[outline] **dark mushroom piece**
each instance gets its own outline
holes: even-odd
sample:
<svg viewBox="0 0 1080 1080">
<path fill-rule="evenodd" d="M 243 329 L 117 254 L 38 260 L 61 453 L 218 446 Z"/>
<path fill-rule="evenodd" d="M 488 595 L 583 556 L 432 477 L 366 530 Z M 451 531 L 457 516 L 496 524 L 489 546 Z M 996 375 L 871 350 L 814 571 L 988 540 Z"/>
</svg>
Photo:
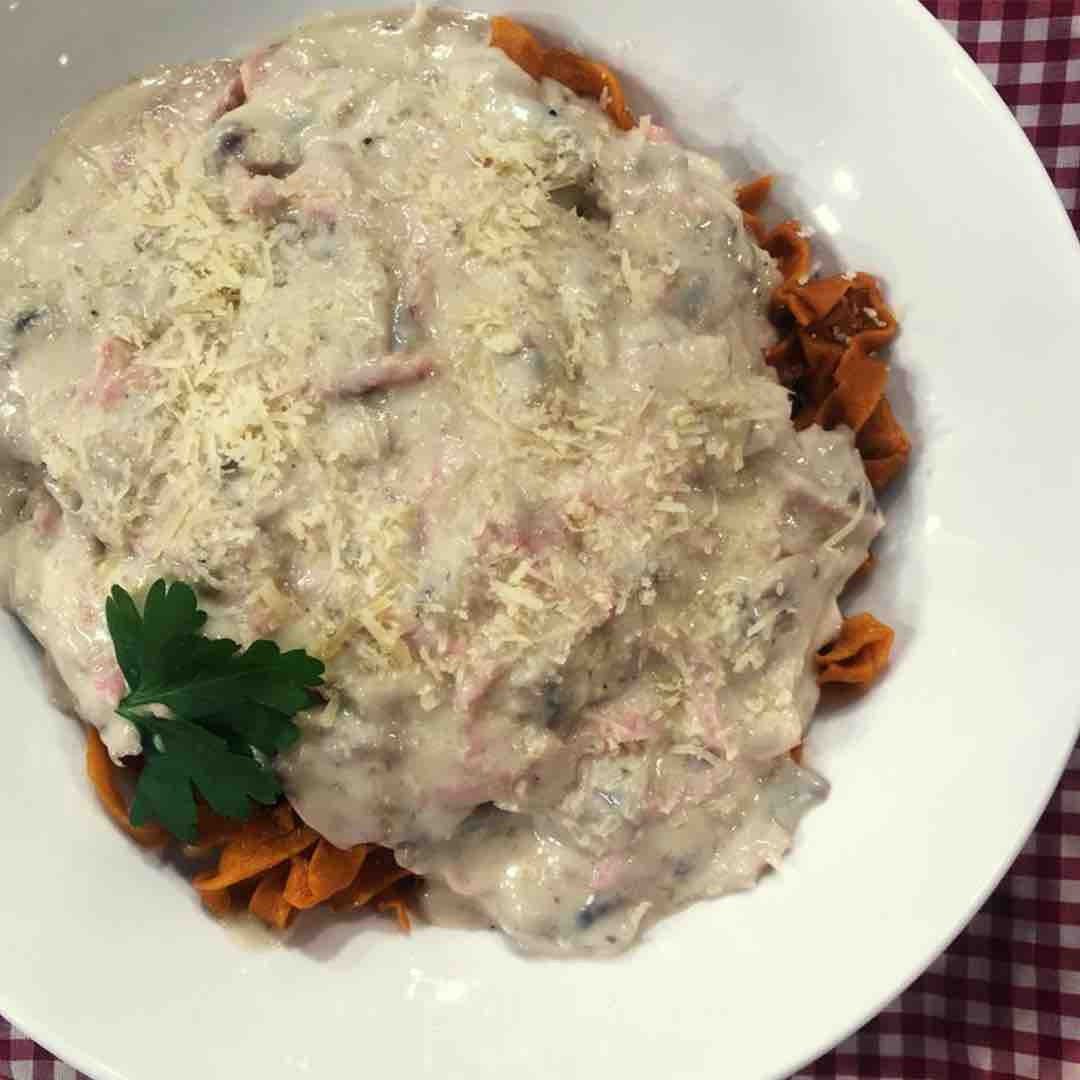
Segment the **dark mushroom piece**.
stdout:
<svg viewBox="0 0 1080 1080">
<path fill-rule="evenodd" d="M 576 926 L 582 930 L 588 930 L 598 921 L 609 915 L 621 906 L 622 900 L 618 897 L 612 897 L 601 899 L 594 895 L 589 897 L 588 901 L 580 908 L 575 917 Z"/>
</svg>

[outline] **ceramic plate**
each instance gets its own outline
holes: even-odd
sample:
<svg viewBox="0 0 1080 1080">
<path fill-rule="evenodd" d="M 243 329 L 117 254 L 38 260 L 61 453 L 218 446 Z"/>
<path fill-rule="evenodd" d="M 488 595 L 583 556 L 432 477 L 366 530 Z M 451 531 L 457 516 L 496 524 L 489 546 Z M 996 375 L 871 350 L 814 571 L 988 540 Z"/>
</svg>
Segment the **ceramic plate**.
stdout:
<svg viewBox="0 0 1080 1080">
<path fill-rule="evenodd" d="M 890 497 L 878 568 L 858 601 L 898 628 L 890 675 L 860 702 L 823 711 L 810 743 L 809 760 L 832 781 L 832 796 L 803 822 L 792 857 L 753 892 L 698 905 L 654 928 L 640 947 L 612 962 L 523 960 L 494 935 L 426 929 L 406 938 L 367 920 L 299 929 L 290 946 L 250 948 L 206 917 L 173 871 L 126 843 L 98 809 L 83 777 L 77 725 L 46 705 L 35 648 L 12 620 L 0 616 L 0 830 L 4 856 L 0 927 L 0 1012 L 98 1080 L 187 1080 L 198 1078 L 469 1077 L 762 1077 L 786 1075 L 866 1020 L 934 959 L 1005 871 L 1052 791 L 1080 723 L 1074 607 L 1080 594 L 1075 416 L 1080 393 L 1080 253 L 1059 201 L 1022 133 L 979 71 L 914 0 L 789 0 L 578 3 L 573 0 L 508 1 L 501 6 L 626 71 L 632 102 L 698 146 L 719 147 L 749 175 L 764 167 L 782 176 L 777 198 L 813 226 L 825 261 L 881 273 L 903 324 L 890 395 L 918 446 L 907 477 Z M 9 189 L 60 116 L 98 91 L 156 63 L 236 53 L 318 9 L 306 0 L 104 0 L 78 5 L 56 0 L 6 0 L 0 10 L 0 186 Z"/>
</svg>

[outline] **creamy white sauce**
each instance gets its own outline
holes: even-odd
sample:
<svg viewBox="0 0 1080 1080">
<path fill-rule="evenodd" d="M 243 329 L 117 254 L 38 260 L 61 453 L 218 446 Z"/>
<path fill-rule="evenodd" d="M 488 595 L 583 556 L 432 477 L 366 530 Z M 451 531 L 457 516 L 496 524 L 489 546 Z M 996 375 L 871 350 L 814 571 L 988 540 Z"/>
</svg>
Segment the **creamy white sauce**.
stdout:
<svg viewBox="0 0 1080 1080">
<path fill-rule="evenodd" d="M 677 146 L 655 128 L 618 132 L 596 104 L 531 79 L 490 46 L 484 17 L 423 14 L 321 20 L 242 62 L 166 70 L 99 99 L 66 126 L 0 221 L 0 593 L 47 649 L 81 716 L 100 727 L 115 758 L 138 751 L 138 735 L 112 712 L 123 687 L 103 622 L 103 599 L 113 582 L 137 591 L 162 573 L 195 582 L 211 616 L 208 632 L 304 647 L 327 660 L 329 703 L 304 719 L 304 739 L 278 763 L 291 801 L 305 820 L 339 846 L 378 841 L 429 880 L 429 909 L 457 923 L 465 909 L 538 951 L 605 952 L 625 948 L 644 921 L 691 900 L 747 887 L 788 848 L 797 819 L 825 784 L 790 761 L 818 698 L 811 655 L 840 625 L 835 599 L 882 524 L 848 431 L 792 430 L 787 396 L 760 355 L 773 336 L 764 312 L 777 271 L 745 233 L 730 182 L 712 160 Z"/>
</svg>

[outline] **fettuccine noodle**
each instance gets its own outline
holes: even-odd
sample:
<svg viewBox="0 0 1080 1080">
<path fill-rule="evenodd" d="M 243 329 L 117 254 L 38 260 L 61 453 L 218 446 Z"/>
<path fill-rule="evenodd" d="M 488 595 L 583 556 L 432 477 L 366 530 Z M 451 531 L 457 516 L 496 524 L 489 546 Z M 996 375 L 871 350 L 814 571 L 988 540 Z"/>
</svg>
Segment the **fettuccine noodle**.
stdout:
<svg viewBox="0 0 1080 1080">
<path fill-rule="evenodd" d="M 798 221 L 787 221 L 769 230 L 760 216 L 773 182 L 765 175 L 737 189 L 736 200 L 756 241 L 775 258 L 783 280 L 772 296 L 771 314 L 781 336 L 765 356 L 792 397 L 795 427 L 848 425 L 856 434 L 856 445 L 873 488 L 882 490 L 908 461 L 912 446 L 885 397 L 888 367 L 879 354 L 895 337 L 899 327 L 874 278 L 864 273 L 815 278 L 812 273 L 810 245 Z M 194 875 L 191 882 L 208 910 L 219 916 L 245 908 L 270 926 L 283 931 L 299 912 L 328 904 L 335 912 L 367 907 L 390 914 L 405 931 L 411 926 L 407 898 L 417 879 L 397 865 L 390 850 L 367 844 L 340 850 L 302 822 L 285 801 L 244 823 L 228 821 L 200 806 L 198 843 L 187 848 L 188 856 L 215 859 L 214 867 Z M 627 131 L 637 123 L 616 75 L 605 65 L 564 49 L 544 47 L 528 29 L 506 17 L 495 17 L 491 26 L 491 43 L 535 79 L 552 78 L 579 94 L 598 100 L 616 126 Z M 886 667 L 894 637 L 893 630 L 866 613 L 846 617 L 838 637 L 817 655 L 818 682 L 867 685 Z M 132 827 L 114 766 L 95 728 L 87 727 L 86 771 L 107 814 L 141 846 L 162 847 L 170 838 L 158 825 Z"/>
</svg>

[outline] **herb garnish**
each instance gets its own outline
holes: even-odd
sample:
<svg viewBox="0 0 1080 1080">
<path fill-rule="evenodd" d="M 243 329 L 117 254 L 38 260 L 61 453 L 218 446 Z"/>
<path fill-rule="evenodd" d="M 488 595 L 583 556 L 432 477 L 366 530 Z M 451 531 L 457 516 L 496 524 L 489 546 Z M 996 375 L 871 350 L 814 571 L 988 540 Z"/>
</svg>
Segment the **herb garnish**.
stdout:
<svg viewBox="0 0 1080 1080">
<path fill-rule="evenodd" d="M 269 761 L 276 753 L 291 746 L 300 735 L 292 716 L 320 700 L 312 689 L 322 684 L 323 664 L 300 649 L 283 653 L 273 641 L 259 639 L 244 650 L 230 639 L 210 639 L 201 632 L 207 619 L 191 586 L 159 580 L 150 587 L 142 614 L 124 588 L 114 586 L 106 604 L 106 617 L 117 660 L 129 688 L 115 711 L 135 725 L 142 739 L 144 763 L 137 782 L 129 819 L 134 826 L 156 821 L 181 840 L 196 839 L 196 789 L 214 811 L 228 818 L 246 820 L 252 812 L 251 800 L 270 806 L 282 795 L 281 784 Z"/>
</svg>

